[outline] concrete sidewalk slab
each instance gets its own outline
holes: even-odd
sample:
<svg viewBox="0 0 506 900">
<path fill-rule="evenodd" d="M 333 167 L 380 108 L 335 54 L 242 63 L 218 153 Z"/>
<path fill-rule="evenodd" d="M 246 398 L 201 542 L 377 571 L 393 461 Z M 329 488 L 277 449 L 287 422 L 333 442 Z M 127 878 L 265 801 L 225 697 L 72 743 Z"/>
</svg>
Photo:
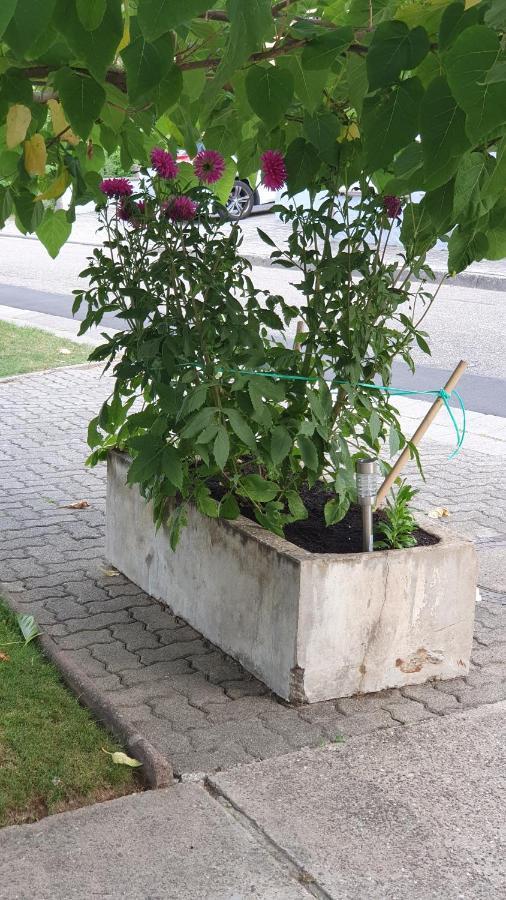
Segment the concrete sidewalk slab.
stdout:
<svg viewBox="0 0 506 900">
<path fill-rule="evenodd" d="M 505 761 L 506 703 L 492 706 L 398 730 L 390 729 L 334 747 L 301 752 L 210 777 L 210 785 L 298 865 L 305 868 L 329 897 L 341 900 L 455 900 L 462 898 L 489 900 L 506 895 Z"/>
<path fill-rule="evenodd" d="M 166 790 L 135 795 L 47 818 L 33 825 L 9 827 L 0 832 L 0 899 L 9 900 L 79 900 L 86 898 L 134 900 L 256 900 L 304 900 L 310 896 L 304 886 L 297 882 L 297 873 L 287 862 L 276 860 L 266 846 L 241 825 L 199 785 L 182 785 Z"/>
</svg>

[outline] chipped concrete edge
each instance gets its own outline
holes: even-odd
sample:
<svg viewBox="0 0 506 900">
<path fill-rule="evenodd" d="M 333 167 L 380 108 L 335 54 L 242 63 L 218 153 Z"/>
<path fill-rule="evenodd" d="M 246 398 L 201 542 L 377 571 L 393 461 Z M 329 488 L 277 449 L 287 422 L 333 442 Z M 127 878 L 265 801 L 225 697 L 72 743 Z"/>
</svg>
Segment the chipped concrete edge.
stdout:
<svg viewBox="0 0 506 900">
<path fill-rule="evenodd" d="M 64 681 L 82 705 L 87 707 L 103 725 L 107 727 L 124 745 L 132 756 L 142 762 L 142 774 L 149 788 L 158 789 L 168 787 L 174 783 L 173 770 L 169 760 L 144 738 L 103 694 L 92 679 L 77 665 L 69 660 L 65 653 L 49 635 L 42 633 L 38 638 L 38 644 L 43 653 L 58 669 Z M 19 614 L 26 611 L 13 598 L 6 589 L 2 588 L 2 597 L 13 612 Z"/>
</svg>

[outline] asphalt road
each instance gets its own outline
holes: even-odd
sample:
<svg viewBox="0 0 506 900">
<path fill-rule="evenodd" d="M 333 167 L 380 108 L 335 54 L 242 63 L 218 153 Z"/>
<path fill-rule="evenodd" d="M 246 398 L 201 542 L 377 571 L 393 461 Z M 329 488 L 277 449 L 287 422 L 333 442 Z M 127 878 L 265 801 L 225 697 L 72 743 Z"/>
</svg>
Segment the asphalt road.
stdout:
<svg viewBox="0 0 506 900">
<path fill-rule="evenodd" d="M 469 362 L 468 374 L 461 380 L 461 391 L 469 410 L 506 417 L 506 291 L 488 291 L 452 286 L 442 289 L 424 323 L 432 350 L 430 358 L 417 349 L 414 354 L 418 369 L 414 377 L 403 363 L 395 367 L 395 385 L 407 389 L 426 390 L 443 386 L 450 372 L 462 357 Z M 0 305 L 71 318 L 72 290 L 80 283 L 79 276 L 91 251 L 95 220 L 84 215 L 71 239 L 55 261 L 51 260 L 44 249 L 37 241 L 24 238 L 17 234 L 3 232 L 0 238 Z M 292 285 L 296 278 L 296 273 L 266 266 L 254 266 L 253 278 L 256 285 L 284 295 L 287 300 L 300 302 L 298 293 Z M 279 224 L 271 214 L 249 219 L 245 225 L 244 253 L 250 252 L 249 245 L 253 243 L 257 223 L 266 231 L 279 232 Z M 105 316 L 104 324 L 118 328 L 115 316 Z"/>
</svg>

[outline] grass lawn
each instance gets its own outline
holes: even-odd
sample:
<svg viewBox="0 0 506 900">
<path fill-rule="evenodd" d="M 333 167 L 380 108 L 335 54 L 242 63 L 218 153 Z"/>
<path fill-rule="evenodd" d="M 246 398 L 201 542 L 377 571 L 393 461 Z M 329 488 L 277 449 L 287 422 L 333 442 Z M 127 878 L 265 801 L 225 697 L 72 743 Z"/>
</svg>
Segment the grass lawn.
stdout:
<svg viewBox="0 0 506 900">
<path fill-rule="evenodd" d="M 14 375 L 62 366 L 86 362 L 92 347 L 75 343 L 39 329 L 14 325 L 0 320 L 0 378 Z M 62 350 L 70 352 L 62 354 Z"/>
<path fill-rule="evenodd" d="M 0 825 L 30 822 L 52 813 L 108 799 L 141 789 L 140 782 L 131 768 L 115 764 L 101 748 L 113 751 L 121 748 L 93 719 L 91 715 L 64 686 L 56 669 L 42 654 L 34 642 L 27 645 L 10 642 L 23 640 L 14 617 L 0 601 Z"/>
</svg>

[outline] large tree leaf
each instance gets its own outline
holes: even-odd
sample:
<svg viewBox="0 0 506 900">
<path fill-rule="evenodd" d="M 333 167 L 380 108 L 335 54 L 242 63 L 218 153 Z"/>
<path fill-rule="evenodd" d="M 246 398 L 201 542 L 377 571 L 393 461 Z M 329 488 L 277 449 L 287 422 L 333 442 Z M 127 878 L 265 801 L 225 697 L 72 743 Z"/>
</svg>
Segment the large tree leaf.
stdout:
<svg viewBox="0 0 506 900">
<path fill-rule="evenodd" d="M 171 36 L 160 37 L 155 43 L 149 43 L 136 25 L 132 27 L 130 44 L 121 53 L 127 74 L 127 82 L 129 97 L 135 102 L 157 88 L 167 74 L 173 63 L 172 54 L 173 50 Z"/>
<path fill-rule="evenodd" d="M 279 122 L 292 100 L 294 89 L 294 82 L 292 74 L 288 71 L 271 65 L 265 66 L 252 66 L 248 71 L 245 83 L 248 100 L 252 109 L 267 125 L 270 130 Z"/>
<path fill-rule="evenodd" d="M 440 235 L 450 230 L 455 222 L 455 215 L 453 210 L 454 202 L 454 197 L 455 181 L 452 179 L 445 184 L 432 191 L 427 192 L 422 202 L 430 217 L 434 230 Z"/>
<path fill-rule="evenodd" d="M 31 176 L 36 175 L 44 176 L 45 171 L 47 156 L 46 144 L 43 135 L 35 132 L 29 140 L 25 141 L 24 148 L 24 159 L 26 172 Z"/>
<path fill-rule="evenodd" d="M 338 118 L 332 113 L 325 113 L 304 116 L 304 131 L 307 138 L 319 151 L 322 159 L 330 165 L 335 165 L 337 162 L 339 149 L 338 138 L 341 132 L 342 124 Z"/>
<path fill-rule="evenodd" d="M 188 22 L 194 17 L 216 6 L 217 0 L 139 0 L 137 17 L 142 32 L 148 41 L 152 41 L 184 22 Z"/>
<path fill-rule="evenodd" d="M 437 235 L 427 208 L 425 204 L 422 202 L 418 204 L 414 203 L 408 203 L 403 212 L 403 219 L 400 236 L 402 244 L 406 249 L 409 257 L 416 257 L 426 252 L 436 243 Z"/>
<path fill-rule="evenodd" d="M 13 198 L 17 223 L 23 232 L 29 233 L 33 233 L 41 223 L 44 212 L 44 208 L 42 202 L 36 202 L 32 193 L 27 190 L 21 189 Z"/>
<path fill-rule="evenodd" d="M 277 63 L 278 68 L 286 69 L 291 73 L 294 81 L 294 89 L 295 95 L 305 109 L 311 112 L 321 103 L 323 91 L 329 78 L 329 74 L 328 70 L 308 70 L 304 68 L 300 54 L 294 54 L 284 57 L 280 57 Z"/>
<path fill-rule="evenodd" d="M 88 137 L 92 127 L 99 115 L 105 100 L 105 89 L 91 77 L 84 76 L 68 68 L 65 68 L 56 73 L 55 84 L 67 118 L 74 132 L 84 139 Z"/>
<path fill-rule="evenodd" d="M 433 80 L 428 87 L 421 104 L 420 130 L 427 188 L 433 189 L 445 183 L 456 171 L 461 154 L 469 148 L 469 141 L 465 129 L 465 115 L 457 105 L 445 78 L 441 76 Z"/>
<path fill-rule="evenodd" d="M 506 256 L 506 197 L 502 197 L 495 207 L 491 210 L 488 226 L 486 230 L 487 248 L 484 254 L 485 258 L 495 260 L 504 259 Z"/>
<path fill-rule="evenodd" d="M 43 2 L 34 2 L 34 0 L 17 0 L 14 13 L 5 32 L 5 39 L 9 46 L 20 56 L 24 56 L 36 41 L 47 29 L 53 16 L 56 0 L 43 0 Z M 2 11 L 0 13 L 0 20 L 4 15 L 4 6 L 5 0 L 1 0 Z M 7 8 L 12 5 L 11 0 L 7 0 Z"/>
<path fill-rule="evenodd" d="M 45 211 L 43 220 L 36 229 L 37 236 L 45 247 L 52 258 L 56 258 L 62 246 L 68 239 L 71 233 L 72 227 L 68 220 L 64 210 L 53 211 L 49 208 Z"/>
<path fill-rule="evenodd" d="M 458 105 L 466 112 L 466 131 L 471 141 L 475 143 L 485 138 L 506 122 L 506 83 L 485 84 L 486 75 L 500 56 L 500 40 L 498 35 L 491 29 L 483 25 L 474 25 L 461 33 L 453 45 L 444 55 L 444 59 L 449 85 Z"/>
<path fill-rule="evenodd" d="M 485 212 L 481 202 L 481 184 L 486 174 L 486 157 L 485 153 L 471 152 L 464 155 L 460 161 L 455 180 L 454 203 L 454 210 L 455 218 L 461 222 L 466 219 L 474 221 Z"/>
<path fill-rule="evenodd" d="M 482 199 L 488 208 L 496 202 L 503 193 L 506 187 L 506 137 L 504 137 L 497 147 L 495 163 L 492 170 L 483 183 L 482 192 Z"/>
<path fill-rule="evenodd" d="M 349 27 L 338 27 L 324 34 L 319 35 L 310 41 L 304 48 L 301 59 L 303 68 L 308 71 L 313 70 L 328 70 L 340 54 L 347 49 L 353 39 L 353 30 Z"/>
<path fill-rule="evenodd" d="M 488 240 L 484 233 L 479 231 L 475 233 L 472 227 L 465 228 L 459 227 L 452 232 L 448 245 L 448 269 L 451 275 L 457 274 L 465 269 L 474 261 L 478 261 L 482 259 L 486 256 L 488 248 Z"/>
<path fill-rule="evenodd" d="M 0 37 L 2 36 L 14 13 L 17 4 L 17 0 L 2 0 L 2 2 L 0 5 Z"/>
<path fill-rule="evenodd" d="M 63 36 L 75 54 L 77 59 L 83 61 L 93 76 L 101 80 L 114 59 L 123 33 L 123 19 L 121 5 L 121 0 L 107 0 L 107 5 L 100 25 L 93 31 L 87 30 L 83 25 L 78 15 L 76 7 L 65 0 L 57 0 L 56 11 L 53 23 Z"/>
<path fill-rule="evenodd" d="M 84 28 L 89 31 L 92 31 L 99 27 L 103 19 L 107 5 L 106 0 L 76 0 L 76 7 L 79 19 Z"/>
<path fill-rule="evenodd" d="M 453 43 L 462 31 L 474 24 L 478 24 L 481 13 L 480 9 L 475 6 L 466 9 L 464 2 L 456 2 L 449 5 L 444 11 L 439 28 L 438 43 L 440 50 L 445 50 Z"/>
<path fill-rule="evenodd" d="M 423 95 L 423 88 L 417 77 L 406 80 L 388 91 L 365 99 L 363 108 L 362 129 L 368 169 L 373 170 L 387 167 L 395 154 L 413 140 L 418 133 L 419 125 L 420 102 Z"/>
<path fill-rule="evenodd" d="M 30 109 L 22 104 L 15 104 L 9 108 L 6 120 L 6 145 L 8 149 L 12 149 L 20 144 L 25 138 L 28 127 L 29 127 L 32 115 Z"/>
<path fill-rule="evenodd" d="M 314 146 L 303 138 L 300 137 L 291 142 L 287 150 L 285 160 L 287 172 L 287 187 L 290 194 L 295 194 L 311 186 L 313 180 L 320 167 L 320 162 Z"/>
<path fill-rule="evenodd" d="M 369 86 L 371 90 L 387 86 L 397 80 L 401 72 L 416 68 L 428 53 L 430 45 L 427 33 L 423 27 L 419 26 L 411 30 L 404 22 L 392 20 L 379 24 L 374 33 L 366 58 Z"/>
</svg>

